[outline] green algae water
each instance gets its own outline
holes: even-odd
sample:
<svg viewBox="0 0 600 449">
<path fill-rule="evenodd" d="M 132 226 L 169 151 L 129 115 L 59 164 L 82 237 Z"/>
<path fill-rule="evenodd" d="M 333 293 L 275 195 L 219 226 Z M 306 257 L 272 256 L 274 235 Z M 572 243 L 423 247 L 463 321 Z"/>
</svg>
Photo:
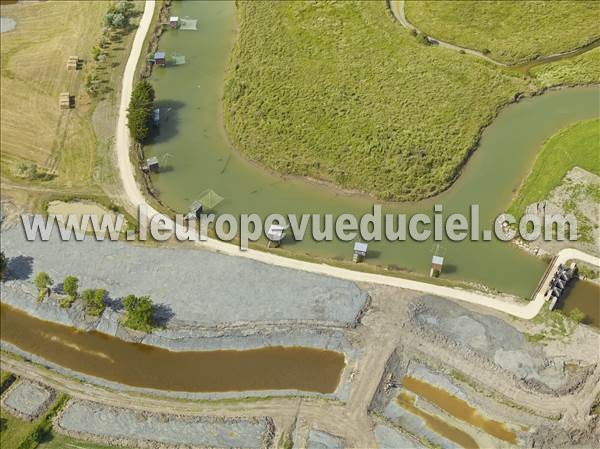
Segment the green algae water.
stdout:
<svg viewBox="0 0 600 449">
<path fill-rule="evenodd" d="M 325 187 L 269 174 L 240 157 L 229 144 L 222 122 L 222 93 L 229 56 L 236 36 L 235 7 L 232 1 L 174 2 L 171 14 L 198 19 L 198 31 L 179 30 L 166 32 L 161 39 L 160 50 L 166 51 L 168 59 L 174 55 L 185 55 L 186 64 L 155 69 L 152 78 L 161 112 L 160 136 L 147 149 L 148 156 L 157 156 L 163 161 L 164 171 L 152 177 L 163 202 L 177 212 L 187 212 L 190 204 L 209 188 L 225 199 L 214 209 L 215 213 L 295 214 L 312 213 L 340 215 L 348 212 L 358 217 L 371 211 L 376 201 L 339 194 Z M 546 139 L 568 124 L 600 115 L 600 95 L 597 87 L 557 90 L 507 107 L 484 133 L 480 146 L 468 162 L 463 173 L 451 189 L 435 198 L 416 203 L 384 206 L 383 213 L 404 214 L 426 213 L 433 217 L 433 204 L 442 204 L 445 216 L 454 213 L 468 214 L 470 204 L 480 204 L 481 229 L 491 229 L 495 217 L 507 208 L 513 196 L 532 165 L 536 154 Z M 442 278 L 468 281 L 525 297 L 531 296 L 546 266 L 545 262 L 509 244 L 498 241 L 484 242 L 449 242 L 440 242 L 447 254 Z M 371 242 L 366 262 L 393 269 L 400 268 L 424 275 L 429 273 L 434 241 L 381 242 Z M 306 237 L 301 243 L 285 239 L 282 247 L 303 256 L 350 261 L 352 257 L 352 242 L 316 242 Z"/>
<path fill-rule="evenodd" d="M 95 331 L 83 332 L 73 328 L 35 318 L 9 306 L 0 304 L 1 338 L 26 352 L 38 355 L 48 361 L 77 372 L 136 387 L 164 390 L 194 392 L 215 392 L 265 390 L 297 390 L 330 393 L 335 391 L 345 364 L 344 354 L 337 352 L 304 347 L 269 347 L 247 350 L 225 350 L 190 352 L 175 352 L 138 343 L 132 343 Z"/>
</svg>

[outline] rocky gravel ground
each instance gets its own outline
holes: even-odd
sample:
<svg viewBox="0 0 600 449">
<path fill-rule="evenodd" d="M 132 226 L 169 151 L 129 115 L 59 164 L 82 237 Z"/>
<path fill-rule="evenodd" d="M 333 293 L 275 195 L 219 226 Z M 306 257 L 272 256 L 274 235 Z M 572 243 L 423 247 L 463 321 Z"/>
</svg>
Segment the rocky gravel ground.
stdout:
<svg viewBox="0 0 600 449">
<path fill-rule="evenodd" d="M 173 447 L 182 448 L 204 448 L 208 447 L 231 448 L 246 448 L 257 449 L 271 446 L 274 428 L 270 418 L 224 418 L 193 416 L 182 416 L 136 411 L 108 406 L 87 401 L 71 400 L 55 420 L 55 427 L 62 433 L 75 437 L 94 440 L 103 444 L 122 445 L 139 448 Z"/>
<path fill-rule="evenodd" d="M 374 433 L 379 449 L 396 449 L 400 448 L 407 449 L 425 449 L 426 447 L 412 438 L 404 434 L 399 430 L 390 426 L 381 424 L 377 424 L 374 429 Z"/>
<path fill-rule="evenodd" d="M 3 408 L 7 409 L 10 413 L 22 419 L 32 421 L 41 415 L 50 405 L 56 397 L 54 390 L 50 388 L 34 382 L 25 379 L 14 383 L 3 396 L 2 403 Z"/>
<path fill-rule="evenodd" d="M 82 241 L 61 241 L 56 230 L 48 241 L 27 241 L 21 225 L 17 224 L 1 232 L 1 246 L 8 259 L 8 278 L 3 287 L 3 295 L 9 302 L 24 294 L 34 291 L 33 279 L 38 272 L 45 271 L 56 281 L 55 290 L 61 292 L 61 281 L 70 274 L 79 278 L 81 288 L 106 288 L 114 310 L 120 310 L 120 299 L 128 294 L 149 295 L 158 306 L 162 321 L 181 319 L 208 328 L 246 324 L 291 322 L 335 326 L 354 326 L 368 300 L 368 295 L 353 283 L 326 276 L 282 268 L 236 257 L 232 257 L 211 252 L 191 249 L 151 248 L 124 242 L 98 241 L 88 236 Z"/>
<path fill-rule="evenodd" d="M 321 431 L 312 429 L 309 433 L 307 441 L 307 449 L 344 449 L 344 442 L 343 438 L 338 437 L 326 432 Z"/>
<path fill-rule="evenodd" d="M 471 350 L 511 373 L 519 379 L 541 383 L 551 389 L 559 389 L 566 384 L 567 380 L 564 368 L 564 362 L 559 358 L 548 358 L 544 353 L 542 346 L 529 343 L 524 335 L 515 328 L 497 317 L 474 313 L 463 307 L 438 298 L 426 297 L 414 310 L 414 317 L 419 326 L 447 339 L 451 343 Z"/>
</svg>

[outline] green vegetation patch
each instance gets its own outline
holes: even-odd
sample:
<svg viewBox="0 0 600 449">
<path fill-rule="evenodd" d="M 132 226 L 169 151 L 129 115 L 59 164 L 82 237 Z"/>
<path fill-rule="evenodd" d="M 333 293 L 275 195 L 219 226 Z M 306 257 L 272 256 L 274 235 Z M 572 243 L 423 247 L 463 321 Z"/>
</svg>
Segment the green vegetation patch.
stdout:
<svg viewBox="0 0 600 449">
<path fill-rule="evenodd" d="M 600 176 L 600 123 L 600 118 L 576 123 L 561 130 L 547 141 L 538 155 L 531 172 L 524 182 L 509 209 L 510 213 L 517 217 L 523 214 L 527 205 L 546 199 L 554 188 L 559 185 L 568 171 L 577 166 Z"/>
<path fill-rule="evenodd" d="M 55 431 L 51 431 L 44 441 L 38 447 L 38 449 L 110 449 L 114 449 L 121 446 L 109 446 L 101 445 L 76 439 L 59 434 Z"/>
<path fill-rule="evenodd" d="M 329 2 L 238 2 L 240 32 L 232 56 L 224 97 L 226 127 L 235 146 L 249 157 L 278 172 L 311 177 L 332 182 L 342 187 L 367 192 L 385 200 L 416 200 L 439 193 L 452 183 L 471 150 L 475 148 L 481 128 L 493 118 L 499 105 L 512 100 L 517 92 L 529 91 L 530 86 L 521 75 L 513 71 L 500 69 L 484 61 L 434 46 L 422 45 L 391 17 L 384 2 L 333 1 Z"/>
<path fill-rule="evenodd" d="M 594 49 L 580 55 L 541 65 L 532 68 L 530 72 L 535 77 L 543 84 L 547 86 L 558 85 L 574 85 L 584 83 L 600 83 L 600 46 Z"/>
<path fill-rule="evenodd" d="M 430 36 L 461 46 L 478 50 L 501 62 L 512 64 L 542 56 L 548 56 L 564 52 L 586 45 L 600 36 L 600 2 L 596 1 L 490 1 L 481 2 L 469 1 L 420 1 L 406 1 L 405 12 L 408 21 Z"/>
<path fill-rule="evenodd" d="M 3 409 L 0 409 L 0 447 L 3 449 L 17 449 L 21 444 L 34 429 L 36 425 L 35 423 L 25 421 L 15 418 Z"/>
</svg>

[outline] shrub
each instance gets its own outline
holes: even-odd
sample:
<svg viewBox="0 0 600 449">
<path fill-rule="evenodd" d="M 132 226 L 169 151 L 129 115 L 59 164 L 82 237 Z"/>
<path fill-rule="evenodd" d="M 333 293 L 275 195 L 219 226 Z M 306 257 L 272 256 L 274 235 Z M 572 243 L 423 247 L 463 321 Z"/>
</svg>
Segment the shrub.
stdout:
<svg viewBox="0 0 600 449">
<path fill-rule="evenodd" d="M 23 162 L 19 163 L 16 169 L 15 174 L 19 177 L 31 180 L 37 179 L 38 175 L 38 171 L 37 164 L 30 162 Z"/>
<path fill-rule="evenodd" d="M 82 294 L 82 300 L 84 304 L 85 308 L 86 314 L 93 316 L 100 316 L 105 309 L 106 305 L 105 303 L 106 291 L 105 289 L 85 289 Z"/>
<path fill-rule="evenodd" d="M 98 46 L 94 46 L 91 51 L 92 56 L 94 60 L 98 61 L 100 58 L 101 53 L 102 55 L 102 50 Z"/>
<path fill-rule="evenodd" d="M 53 283 L 53 281 L 48 274 L 44 272 L 39 272 L 35 279 L 35 283 L 38 289 L 38 301 L 42 301 L 44 297 L 48 294 L 50 290 L 49 288 Z"/>
<path fill-rule="evenodd" d="M 76 298 L 68 296 L 62 298 L 59 302 L 60 307 L 66 309 L 70 308 L 74 302 L 75 302 Z"/>
<path fill-rule="evenodd" d="M 74 276 L 67 276 L 64 281 L 63 284 L 63 290 L 66 294 L 70 296 L 73 301 L 77 298 L 78 290 L 78 279 Z"/>
<path fill-rule="evenodd" d="M 584 312 L 583 312 L 578 308 L 577 307 L 570 311 L 569 315 L 570 319 L 578 323 L 582 322 L 586 316 Z"/>
<path fill-rule="evenodd" d="M 135 330 L 139 330 L 147 332 L 151 332 L 153 325 L 153 321 L 154 307 L 152 302 L 148 296 L 135 297 L 132 293 L 123 299 L 124 306 L 127 313 L 125 321 L 123 323 L 125 326 Z"/>
<path fill-rule="evenodd" d="M 3 280 L 6 267 L 7 264 L 5 255 L 4 251 L 0 251 L 0 280 Z"/>
<path fill-rule="evenodd" d="M 416 40 L 420 43 L 427 46 L 431 45 L 431 43 L 426 35 L 421 33 L 418 33 L 416 36 Z"/>
</svg>

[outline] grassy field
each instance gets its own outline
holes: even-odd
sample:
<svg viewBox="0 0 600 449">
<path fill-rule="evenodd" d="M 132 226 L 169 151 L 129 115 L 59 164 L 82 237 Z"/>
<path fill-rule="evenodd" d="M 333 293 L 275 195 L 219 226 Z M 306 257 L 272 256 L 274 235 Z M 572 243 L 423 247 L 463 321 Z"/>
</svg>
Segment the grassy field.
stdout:
<svg viewBox="0 0 600 449">
<path fill-rule="evenodd" d="M 35 428 L 36 422 L 29 422 L 18 419 L 14 417 L 2 409 L 0 409 L 0 447 L 3 449 L 17 449 L 29 434 Z"/>
<path fill-rule="evenodd" d="M 577 56 L 550 63 L 537 66 L 532 68 L 530 72 L 535 77 L 542 83 L 548 86 L 562 84 L 600 83 L 600 46 L 590 51 Z"/>
<path fill-rule="evenodd" d="M 117 184 L 110 148 L 116 120 L 116 102 L 123 64 L 128 55 L 128 48 L 133 32 L 114 38 L 104 49 L 107 58 L 96 62 L 92 56 L 92 48 L 98 44 L 102 36 L 104 16 L 113 1 L 65 2 L 54 2 L 34 2 L 2 6 L 2 15 L 13 18 L 17 23 L 16 29 L 2 35 L 0 84 L 1 88 L 0 112 L 2 117 L 1 124 L 0 153 L 3 197 L 26 203 L 43 196 L 78 193 L 96 195 L 113 194 Z M 16 168 L 23 163 L 36 163 L 39 176 L 25 178 L 16 176 Z M 75 109 L 59 110 L 58 99 L 60 92 L 69 92 L 75 99 Z M 66 69 L 67 58 L 72 55 L 78 56 L 85 61 L 82 70 L 70 71 Z M 98 78 L 99 93 L 96 97 L 89 94 L 86 85 L 88 77 L 93 75 Z M 141 2 L 135 2 L 139 10 Z"/>
<path fill-rule="evenodd" d="M 0 410 L 0 418 L 2 421 L 2 427 L 0 431 L 0 447 L 3 449 L 18 449 L 21 444 L 34 429 L 39 421 L 29 422 L 18 419 L 3 410 Z M 117 446 L 104 446 L 79 440 L 64 436 L 53 431 L 36 447 L 46 449 L 67 449 L 71 448 L 78 449 L 115 449 Z"/>
<path fill-rule="evenodd" d="M 449 186 L 477 140 L 481 127 L 493 118 L 498 105 L 511 100 L 516 93 L 531 89 L 531 85 L 522 75 L 455 52 L 421 44 L 390 16 L 384 2 L 312 2 L 239 2 L 238 7 L 240 32 L 233 54 L 229 76 L 225 89 L 225 124 L 235 146 L 251 158 L 277 171 L 322 179 L 346 188 L 366 191 L 382 199 L 413 200 L 433 195 Z"/>
<path fill-rule="evenodd" d="M 508 211 L 515 216 L 521 216 L 524 212 L 527 205 L 546 199 L 553 188 L 559 185 L 567 172 L 577 166 L 596 174 L 600 176 L 600 119 L 595 119 L 574 124 L 560 131 L 548 140 L 538 155 L 531 172 L 522 185 Z"/>
<path fill-rule="evenodd" d="M 106 446 L 75 439 L 62 435 L 52 431 L 47 439 L 38 446 L 38 449 L 117 449 L 117 446 Z"/>
<path fill-rule="evenodd" d="M 489 56 L 499 61 L 511 64 L 541 56 L 546 56 L 567 51 L 584 45 L 594 38 L 600 37 L 600 1 L 563 1 L 559 2 L 537 1 L 488 1 L 484 2 L 464 1 L 406 1 L 405 12 L 408 20 L 427 35 L 458 45 L 483 51 L 489 51 Z"/>
</svg>

